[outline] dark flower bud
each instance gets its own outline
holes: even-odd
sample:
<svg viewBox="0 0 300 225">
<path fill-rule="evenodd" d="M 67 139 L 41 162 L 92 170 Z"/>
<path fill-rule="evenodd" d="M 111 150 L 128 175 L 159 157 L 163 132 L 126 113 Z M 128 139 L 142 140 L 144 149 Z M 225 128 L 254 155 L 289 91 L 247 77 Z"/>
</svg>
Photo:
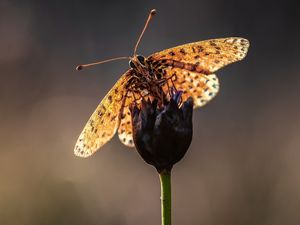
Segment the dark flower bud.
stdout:
<svg viewBox="0 0 300 225">
<path fill-rule="evenodd" d="M 189 98 L 179 109 L 179 102 L 181 98 L 181 92 L 175 92 L 168 103 L 161 107 L 157 107 L 157 101 L 143 101 L 140 109 L 134 105 L 131 108 L 133 131 L 133 139 L 138 152 L 147 163 L 152 165 L 156 168 L 158 172 L 167 171 L 171 171 L 173 165 L 182 159 L 186 152 L 192 140 L 192 125 L 193 103 L 193 99 Z"/>
</svg>

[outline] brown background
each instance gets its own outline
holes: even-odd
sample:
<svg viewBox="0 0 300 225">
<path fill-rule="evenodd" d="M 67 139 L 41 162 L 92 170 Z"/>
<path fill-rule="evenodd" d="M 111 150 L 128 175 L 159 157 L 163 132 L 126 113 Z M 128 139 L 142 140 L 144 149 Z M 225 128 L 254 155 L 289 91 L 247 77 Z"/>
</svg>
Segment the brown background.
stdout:
<svg viewBox="0 0 300 225">
<path fill-rule="evenodd" d="M 218 72 L 221 84 L 220 93 L 209 105 L 194 112 L 194 136 L 192 144 L 186 156 L 173 170 L 173 224 L 238 225 L 265 225 L 300 224 L 300 208 L 299 95 L 300 82 L 299 69 L 299 9 L 292 1 L 237 1 L 233 0 L 191 1 L 32 1 L 0 1 L 0 144 L 0 225 L 71 224 L 160 224 L 160 194 L 158 177 L 154 169 L 144 163 L 136 152 L 123 146 L 116 137 L 92 157 L 85 160 L 73 156 L 73 146 L 86 121 L 104 95 L 128 67 L 127 61 L 113 62 L 78 73 L 74 69 L 77 64 L 124 55 L 131 55 L 135 43 L 150 9 L 155 7 L 158 12 L 141 43 L 139 53 L 145 55 L 170 47 L 189 42 L 227 36 L 241 36 L 250 39 L 251 47 L 246 60 L 228 67 Z"/>
</svg>

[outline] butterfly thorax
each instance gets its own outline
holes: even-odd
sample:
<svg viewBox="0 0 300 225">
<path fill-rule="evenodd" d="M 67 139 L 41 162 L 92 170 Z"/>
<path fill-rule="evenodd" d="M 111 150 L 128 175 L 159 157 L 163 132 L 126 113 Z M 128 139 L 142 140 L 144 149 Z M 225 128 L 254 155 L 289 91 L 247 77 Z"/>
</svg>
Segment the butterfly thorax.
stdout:
<svg viewBox="0 0 300 225">
<path fill-rule="evenodd" d="M 162 104 L 166 97 L 164 91 L 163 93 L 162 86 L 165 84 L 166 80 L 160 75 L 158 71 L 154 70 L 151 64 L 149 64 L 145 58 L 143 56 L 137 55 L 132 58 L 129 62 L 130 67 L 132 68 L 134 72 L 133 74 L 132 81 L 130 87 L 131 91 L 138 93 L 142 93 L 142 97 L 151 96 L 155 98 L 160 102 L 161 102 Z"/>
</svg>

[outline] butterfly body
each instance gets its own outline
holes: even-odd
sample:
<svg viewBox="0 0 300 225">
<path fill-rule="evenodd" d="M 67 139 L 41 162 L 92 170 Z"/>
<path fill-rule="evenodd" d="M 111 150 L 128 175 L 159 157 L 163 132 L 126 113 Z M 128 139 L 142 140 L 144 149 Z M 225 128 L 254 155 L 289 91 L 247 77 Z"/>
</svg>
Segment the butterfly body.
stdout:
<svg viewBox="0 0 300 225">
<path fill-rule="evenodd" d="M 144 98 L 148 96 L 150 96 L 162 102 L 165 97 L 165 95 L 163 91 L 162 86 L 166 81 L 166 79 L 162 76 L 158 75 L 158 72 L 154 71 L 152 65 L 153 64 L 148 63 L 146 58 L 142 56 L 138 55 L 130 59 L 129 64 L 132 69 L 132 83 L 128 84 L 128 90 L 132 92 L 135 99 L 140 98 Z"/>
<path fill-rule="evenodd" d="M 101 102 L 91 117 L 80 135 L 75 147 L 74 153 L 78 156 L 83 157 L 87 157 L 91 155 L 109 141 L 117 131 L 120 139 L 122 143 L 133 148 L 131 118 L 129 106 L 133 103 L 140 105 L 142 99 L 157 99 L 160 105 L 170 98 L 170 90 L 173 89 L 183 91 L 182 98 L 184 102 L 189 96 L 193 97 L 195 108 L 203 106 L 213 98 L 219 92 L 219 83 L 218 79 L 214 73 L 219 69 L 229 64 L 243 59 L 246 55 L 249 47 L 249 43 L 247 39 L 236 37 L 229 37 L 196 42 L 187 44 L 164 50 L 146 57 L 136 55 L 131 58 L 129 64 L 131 68 L 122 76 Z"/>
</svg>

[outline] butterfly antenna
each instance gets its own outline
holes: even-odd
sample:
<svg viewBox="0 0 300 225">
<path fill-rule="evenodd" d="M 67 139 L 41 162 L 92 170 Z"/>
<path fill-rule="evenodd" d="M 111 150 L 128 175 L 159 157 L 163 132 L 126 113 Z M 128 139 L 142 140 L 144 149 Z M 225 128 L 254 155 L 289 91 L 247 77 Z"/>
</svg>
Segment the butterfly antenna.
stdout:
<svg viewBox="0 0 300 225">
<path fill-rule="evenodd" d="M 147 28 L 149 23 L 152 18 L 152 15 L 153 17 L 156 13 L 156 10 L 154 9 L 153 8 L 150 12 L 144 27 L 139 37 L 134 49 L 134 57 L 136 54 L 136 52 L 139 44 L 144 33 Z"/>
<path fill-rule="evenodd" d="M 112 61 L 114 61 L 122 59 L 130 59 L 130 57 L 115 57 L 117 58 L 113 58 L 97 62 L 86 64 L 79 65 L 76 67 L 76 71 L 77 69 L 78 71 L 83 69 L 84 68 L 96 65 L 101 64 Z"/>
</svg>

